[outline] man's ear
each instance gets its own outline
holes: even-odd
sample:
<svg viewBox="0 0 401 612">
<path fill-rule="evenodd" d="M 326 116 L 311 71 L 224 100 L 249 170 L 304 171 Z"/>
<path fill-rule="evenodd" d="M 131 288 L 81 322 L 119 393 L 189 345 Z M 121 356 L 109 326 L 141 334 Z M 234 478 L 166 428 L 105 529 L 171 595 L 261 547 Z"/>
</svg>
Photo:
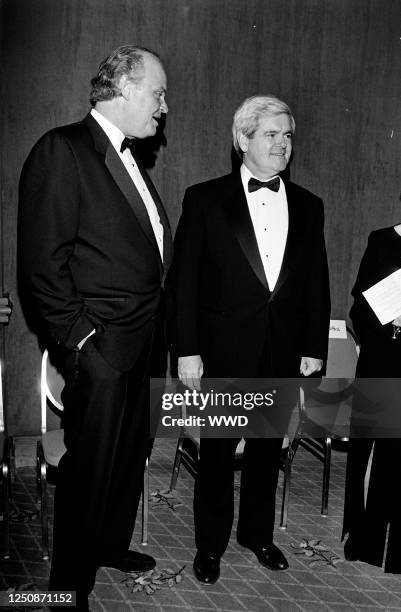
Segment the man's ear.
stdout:
<svg viewBox="0 0 401 612">
<path fill-rule="evenodd" d="M 238 137 L 238 141 L 240 148 L 244 154 L 245 153 L 246 153 L 248 149 L 249 138 L 246 136 L 241 132 Z"/>
<path fill-rule="evenodd" d="M 121 96 L 127 101 L 130 97 L 132 92 L 132 88 L 134 84 L 128 79 L 127 75 L 124 75 L 120 78 L 119 87 L 121 94 Z"/>
</svg>

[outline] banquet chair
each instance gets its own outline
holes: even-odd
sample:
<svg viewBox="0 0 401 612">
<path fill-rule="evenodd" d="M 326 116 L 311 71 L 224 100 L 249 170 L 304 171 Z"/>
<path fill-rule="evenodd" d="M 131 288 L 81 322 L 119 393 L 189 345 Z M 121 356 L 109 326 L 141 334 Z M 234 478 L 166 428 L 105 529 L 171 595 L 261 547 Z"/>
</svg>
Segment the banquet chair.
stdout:
<svg viewBox="0 0 401 612">
<path fill-rule="evenodd" d="M 36 467 L 36 475 L 38 491 L 38 497 L 40 505 L 42 550 L 43 560 L 49 559 L 48 514 L 47 487 L 47 477 L 49 468 L 56 469 L 66 449 L 64 443 L 64 432 L 61 427 L 51 430 L 47 429 L 48 409 L 61 418 L 63 407 L 61 400 L 61 392 L 64 386 L 64 381 L 62 376 L 50 360 L 47 348 L 43 353 L 41 365 L 41 437 L 37 444 Z"/>
<path fill-rule="evenodd" d="M 42 555 L 44 560 L 49 559 L 48 515 L 47 490 L 47 474 L 49 469 L 57 469 L 59 462 L 66 450 L 64 443 L 64 431 L 61 427 L 48 431 L 47 426 L 48 409 L 61 417 L 63 410 L 63 405 L 61 401 L 61 393 L 64 386 L 64 380 L 61 374 L 50 361 L 48 350 L 43 351 L 41 367 L 41 438 L 37 443 L 37 450 L 36 465 L 37 469 L 36 476 L 40 506 L 42 542 Z M 142 544 L 147 545 L 148 501 L 149 490 L 148 481 L 148 461 L 146 461 L 142 500 Z"/>
<path fill-rule="evenodd" d="M 318 386 L 309 385 L 307 380 L 305 385 L 300 387 L 298 408 L 299 412 L 299 421 L 293 438 L 289 445 L 287 461 L 284 472 L 284 486 L 283 497 L 286 501 L 282 527 L 286 528 L 288 509 L 288 503 L 292 464 L 299 446 L 304 448 L 320 461 L 323 465 L 321 504 L 321 516 L 328 516 L 328 504 L 332 447 L 341 450 L 347 450 L 352 406 L 353 386 L 359 351 L 355 338 L 351 331 L 346 327 L 346 338 L 329 338 L 328 356 L 327 360 L 326 373 Z"/>
<path fill-rule="evenodd" d="M 2 363 L 0 359 L 0 449 L 1 491 L 1 506 L 0 511 L 2 516 L 3 536 L 3 544 L 2 557 L 7 560 L 10 556 L 10 543 L 9 524 L 10 516 L 11 486 L 12 478 L 11 480 L 13 462 L 15 454 L 14 449 L 14 443 L 11 437 L 6 435 L 5 429 L 4 412 L 3 396 L 2 367 Z"/>
</svg>

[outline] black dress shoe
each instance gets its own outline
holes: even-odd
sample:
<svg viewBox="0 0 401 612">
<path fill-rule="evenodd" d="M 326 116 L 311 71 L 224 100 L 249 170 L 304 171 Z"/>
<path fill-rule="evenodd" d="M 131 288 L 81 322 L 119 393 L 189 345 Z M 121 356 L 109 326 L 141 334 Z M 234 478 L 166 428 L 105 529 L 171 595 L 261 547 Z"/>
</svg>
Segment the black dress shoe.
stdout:
<svg viewBox="0 0 401 612">
<path fill-rule="evenodd" d="M 220 575 L 220 559 L 217 555 L 211 554 L 205 554 L 198 551 L 195 557 L 193 565 L 194 573 L 197 579 L 201 582 L 205 584 L 214 584 L 218 579 Z"/>
<path fill-rule="evenodd" d="M 149 555 L 130 550 L 117 557 L 113 557 L 102 559 L 98 562 L 98 567 L 111 567 L 126 573 L 129 572 L 145 572 L 153 569 L 156 565 L 155 559 Z"/>
<path fill-rule="evenodd" d="M 261 564 L 266 567 L 272 570 L 286 570 L 289 566 L 288 561 L 278 547 L 271 543 L 264 546 L 257 546 L 249 545 L 240 541 L 238 541 L 239 544 L 251 550 L 256 556 Z"/>
</svg>

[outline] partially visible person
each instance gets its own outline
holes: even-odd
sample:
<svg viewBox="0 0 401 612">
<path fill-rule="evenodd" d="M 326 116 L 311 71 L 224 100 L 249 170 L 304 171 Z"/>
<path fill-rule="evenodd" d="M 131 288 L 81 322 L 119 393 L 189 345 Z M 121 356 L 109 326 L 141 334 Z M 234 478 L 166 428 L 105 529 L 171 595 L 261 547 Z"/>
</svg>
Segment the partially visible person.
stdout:
<svg viewBox="0 0 401 612">
<path fill-rule="evenodd" d="M 129 549 L 143 482 L 143 474 L 149 439 L 149 371 L 154 343 L 161 347 L 164 311 L 162 286 L 172 255 L 172 240 L 167 216 L 154 186 L 134 152 L 135 140 L 154 136 L 163 113 L 167 113 L 166 95 L 167 77 L 160 58 L 148 49 L 127 45 L 118 48 L 100 64 L 98 73 L 92 80 L 90 99 L 92 110 L 81 122 L 54 129 L 43 136 L 31 151 L 21 174 L 19 220 L 19 267 L 22 287 L 30 296 L 53 349 L 58 355 L 66 384 L 62 394 L 66 451 L 59 464 L 55 500 L 53 550 L 49 589 L 61 591 L 77 591 L 77 609 L 88 610 L 88 596 L 94 585 L 97 568 L 107 566 L 126 571 L 150 570 L 155 564 L 153 557 Z"/>
<path fill-rule="evenodd" d="M 242 161 L 242 167 L 231 174 L 187 188 L 183 204 L 183 212 L 177 229 L 172 274 L 176 304 L 176 329 L 174 349 L 178 358 L 178 376 L 187 387 L 196 388 L 201 378 L 256 378 L 309 376 L 320 371 L 327 354 L 330 304 L 328 272 L 323 229 L 323 204 L 319 197 L 280 177 L 291 157 L 295 121 L 287 104 L 274 96 L 255 96 L 245 100 L 236 111 L 233 124 L 233 140 L 235 149 Z M 229 542 L 234 514 L 234 486 L 233 459 L 239 439 L 200 439 L 200 463 L 195 484 L 194 505 L 195 536 L 197 551 L 193 566 L 197 580 L 210 585 L 220 577 L 220 562 Z M 250 438 L 246 440 L 243 459 L 237 539 L 240 544 L 253 552 L 262 565 L 273 570 L 285 570 L 289 565 L 283 553 L 273 542 L 276 489 L 283 438 Z"/>
<path fill-rule="evenodd" d="M 397 486 L 401 479 L 401 440 L 396 438 L 364 438 L 360 425 L 360 417 L 366 411 L 369 398 L 357 394 L 354 399 L 354 410 L 347 464 L 343 532 L 343 537 L 348 536 L 343 550 L 347 560 L 360 560 L 376 566 L 383 566 L 386 572 L 401 573 L 401 499 Z M 401 377 L 401 316 L 383 326 L 365 298 L 363 292 L 401 267 L 401 224 L 374 231 L 370 234 L 366 251 L 363 256 L 353 291 L 354 302 L 350 314 L 354 328 L 360 344 L 360 353 L 356 374 L 357 379 L 382 379 L 365 388 L 375 390 L 379 400 L 397 405 L 384 407 L 383 417 L 399 404 L 399 396 L 394 396 L 392 381 Z M 377 400 L 376 407 L 381 404 Z"/>
</svg>

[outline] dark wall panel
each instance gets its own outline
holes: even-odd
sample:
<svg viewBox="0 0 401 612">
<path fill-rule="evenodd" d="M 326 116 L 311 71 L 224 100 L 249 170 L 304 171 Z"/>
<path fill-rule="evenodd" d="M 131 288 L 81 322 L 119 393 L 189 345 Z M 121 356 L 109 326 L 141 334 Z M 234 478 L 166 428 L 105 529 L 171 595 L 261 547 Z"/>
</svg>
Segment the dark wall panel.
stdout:
<svg viewBox="0 0 401 612">
<path fill-rule="evenodd" d="M 370 230 L 401 221 L 400 207 L 401 45 L 399 26 L 401 13 L 399 0 L 112 0 L 7 0 L 0 3 L 2 28 L 1 143 L 4 290 L 11 292 L 15 306 L 10 326 L 5 330 L 9 425 L 13 433 L 38 433 L 40 351 L 20 309 L 16 284 L 16 248 L 17 184 L 22 163 L 38 136 L 53 126 L 80 119 L 87 111 L 88 82 L 101 59 L 114 47 L 127 42 L 152 47 L 164 58 L 169 78 L 168 102 L 170 108 L 165 131 L 167 145 L 161 148 L 153 175 L 165 202 L 174 228 L 179 217 L 182 198 L 186 185 L 231 171 L 230 132 L 233 112 L 244 97 L 257 93 L 275 93 L 291 104 L 297 123 L 294 158 L 291 168 L 292 179 L 324 197 L 326 208 L 326 232 L 331 272 L 334 317 L 346 317 L 350 303 L 349 293 Z"/>
</svg>

